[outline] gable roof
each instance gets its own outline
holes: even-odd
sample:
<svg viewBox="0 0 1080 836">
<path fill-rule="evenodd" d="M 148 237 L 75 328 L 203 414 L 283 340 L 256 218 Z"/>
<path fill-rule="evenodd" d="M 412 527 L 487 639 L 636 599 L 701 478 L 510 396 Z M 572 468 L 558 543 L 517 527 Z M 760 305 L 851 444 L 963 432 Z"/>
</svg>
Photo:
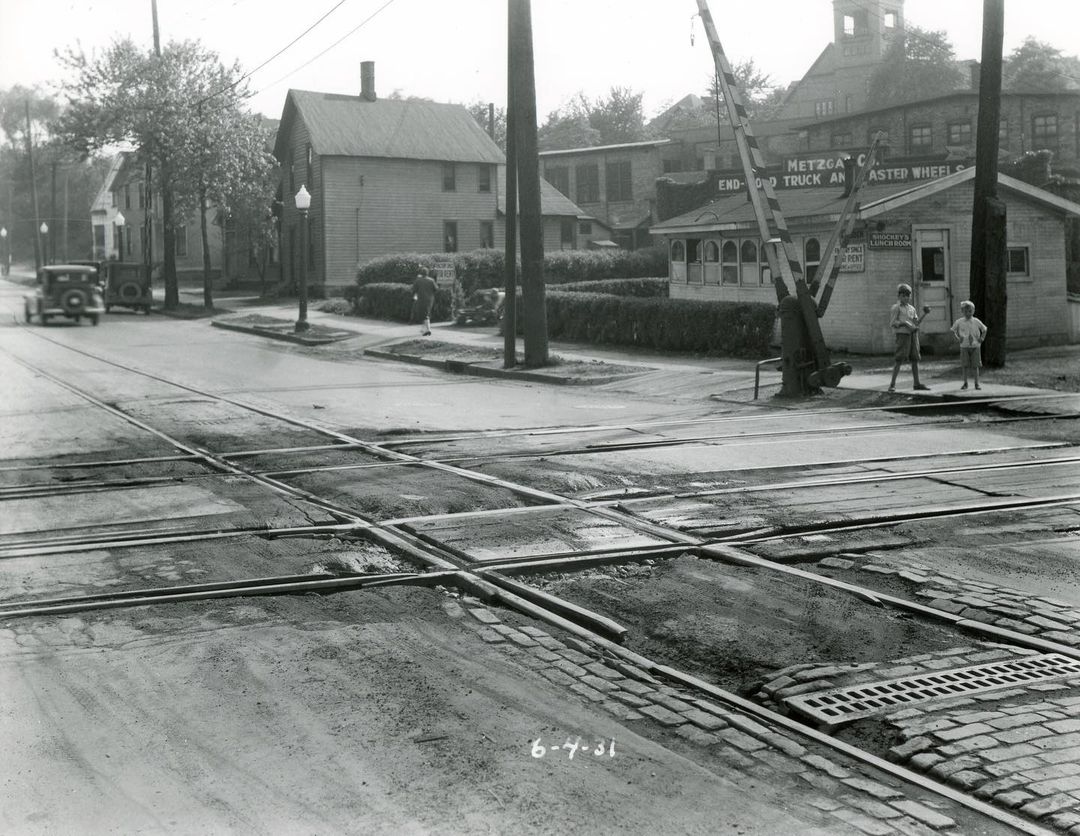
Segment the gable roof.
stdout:
<svg viewBox="0 0 1080 836">
<path fill-rule="evenodd" d="M 654 225 L 650 229 L 651 233 L 707 232 L 744 229 L 750 226 L 756 227 L 756 216 L 745 192 L 724 196 L 704 206 Z M 976 167 L 970 167 L 937 179 L 914 185 L 879 185 L 865 186 L 860 190 L 857 217 L 861 219 L 873 218 L 974 179 Z M 839 187 L 782 191 L 779 196 L 785 217 L 790 221 L 798 220 L 801 224 L 836 223 L 846 199 Z M 999 186 L 1062 213 L 1080 217 L 1080 205 L 1006 175 L 998 174 Z"/>
<path fill-rule="evenodd" d="M 586 213 L 579 207 L 552 185 L 540 177 L 541 216 L 546 217 L 556 216 L 580 218 L 586 217 Z M 506 209 L 506 191 L 505 176 L 499 176 L 497 199 L 497 211 L 505 215 Z"/>
<path fill-rule="evenodd" d="M 273 153 L 280 160 L 285 160 L 288 138 L 295 120 L 300 119 L 308 130 L 313 151 L 318 155 L 366 157 L 500 164 L 505 162 L 502 151 L 462 105 L 413 100 L 367 100 L 359 96 L 296 90 L 290 90 L 287 95 Z"/>
</svg>

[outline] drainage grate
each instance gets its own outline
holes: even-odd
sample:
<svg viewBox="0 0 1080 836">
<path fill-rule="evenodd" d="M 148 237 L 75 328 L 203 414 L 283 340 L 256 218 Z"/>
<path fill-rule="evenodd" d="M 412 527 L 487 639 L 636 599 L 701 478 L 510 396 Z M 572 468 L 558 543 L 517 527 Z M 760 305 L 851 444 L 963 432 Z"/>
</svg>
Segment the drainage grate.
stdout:
<svg viewBox="0 0 1080 836">
<path fill-rule="evenodd" d="M 930 701 L 982 693 L 1080 675 L 1080 661 L 1058 654 L 1042 654 L 988 664 L 942 671 L 936 671 L 890 680 L 793 696 L 782 700 L 785 705 L 824 725 L 833 726 L 864 717 Z"/>
</svg>

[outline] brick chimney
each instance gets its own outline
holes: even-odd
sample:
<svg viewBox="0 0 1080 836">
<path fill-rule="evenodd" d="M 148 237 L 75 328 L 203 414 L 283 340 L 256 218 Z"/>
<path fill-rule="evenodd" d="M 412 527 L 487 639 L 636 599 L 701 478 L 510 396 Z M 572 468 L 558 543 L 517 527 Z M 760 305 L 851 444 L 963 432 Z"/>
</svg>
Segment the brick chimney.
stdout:
<svg viewBox="0 0 1080 836">
<path fill-rule="evenodd" d="M 360 97 L 366 101 L 373 102 L 377 100 L 377 96 L 375 90 L 375 65 L 373 61 L 363 61 L 361 64 L 361 90 Z"/>
</svg>

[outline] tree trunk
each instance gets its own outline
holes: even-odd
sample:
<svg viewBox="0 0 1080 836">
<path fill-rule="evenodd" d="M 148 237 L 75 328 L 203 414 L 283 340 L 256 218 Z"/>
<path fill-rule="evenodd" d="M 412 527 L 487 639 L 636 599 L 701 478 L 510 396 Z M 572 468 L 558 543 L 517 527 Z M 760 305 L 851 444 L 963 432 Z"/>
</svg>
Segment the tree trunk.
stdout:
<svg viewBox="0 0 1080 836">
<path fill-rule="evenodd" d="M 199 194 L 200 218 L 200 228 L 203 263 L 203 298 L 204 308 L 208 310 L 213 308 L 211 269 L 212 269 L 206 214 L 206 186 L 201 184 Z"/>
</svg>

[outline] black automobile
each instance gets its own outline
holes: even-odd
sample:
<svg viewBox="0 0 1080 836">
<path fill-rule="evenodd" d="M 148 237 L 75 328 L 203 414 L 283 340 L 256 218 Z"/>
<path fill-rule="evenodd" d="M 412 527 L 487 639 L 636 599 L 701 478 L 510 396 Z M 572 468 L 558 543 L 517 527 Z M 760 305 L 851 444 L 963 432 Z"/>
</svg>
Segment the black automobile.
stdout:
<svg viewBox="0 0 1080 836">
<path fill-rule="evenodd" d="M 33 316 L 37 316 L 42 324 L 46 324 L 53 316 L 73 319 L 77 324 L 84 317 L 88 318 L 94 326 L 98 324 L 100 315 L 105 312 L 104 298 L 97 268 L 89 265 L 61 264 L 45 266 L 39 270 L 36 287 L 32 295 L 24 297 L 25 316 L 27 323 L 31 322 Z"/>
</svg>

